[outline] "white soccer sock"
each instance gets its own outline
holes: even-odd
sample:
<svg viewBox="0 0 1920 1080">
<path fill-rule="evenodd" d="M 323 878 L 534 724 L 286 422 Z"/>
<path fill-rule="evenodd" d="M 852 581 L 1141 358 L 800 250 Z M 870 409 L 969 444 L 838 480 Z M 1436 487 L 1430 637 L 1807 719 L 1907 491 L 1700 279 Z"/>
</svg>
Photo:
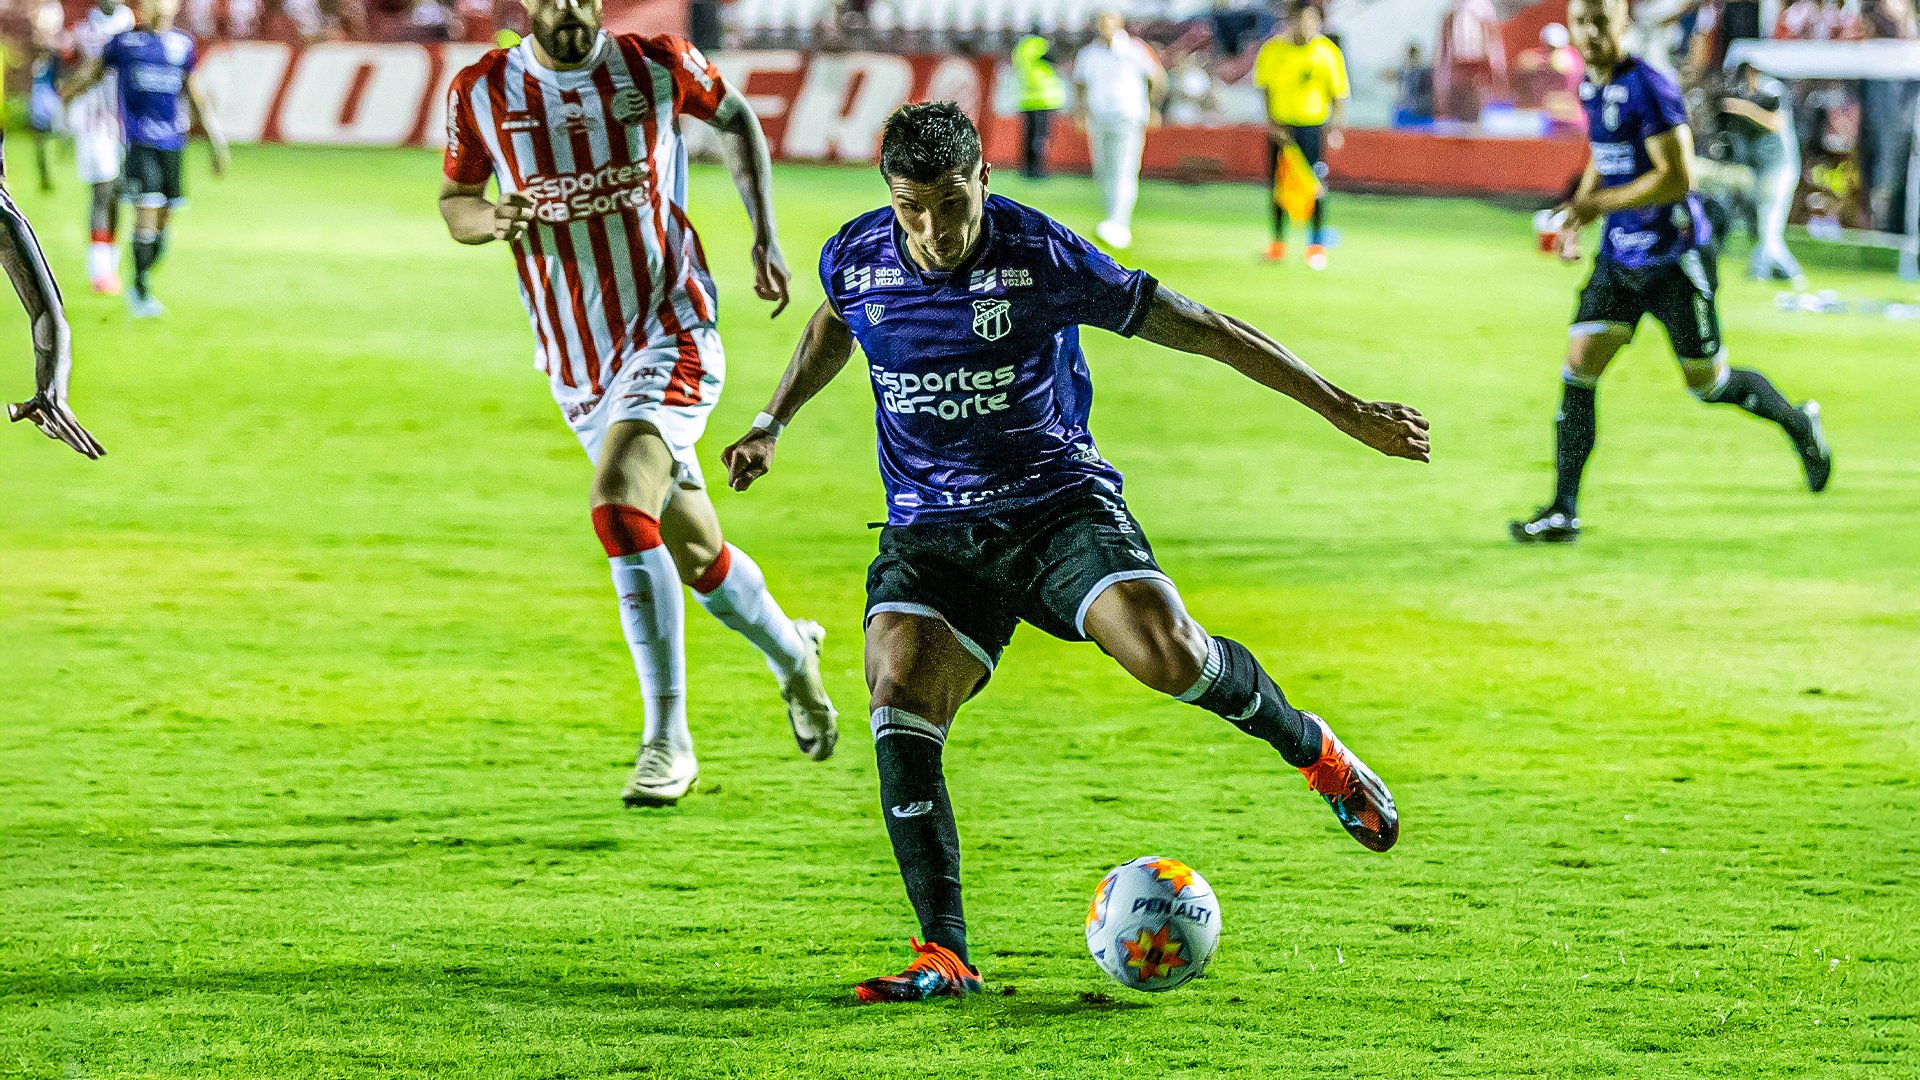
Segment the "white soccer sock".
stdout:
<svg viewBox="0 0 1920 1080">
<path fill-rule="evenodd" d="M 90 244 L 88 256 L 89 275 L 92 280 L 103 279 L 114 275 L 118 268 L 118 248 L 116 244 L 95 241 Z"/>
<path fill-rule="evenodd" d="M 773 673 L 784 682 L 803 668 L 806 647 L 791 621 L 768 590 L 762 571 L 748 554 L 728 543 L 719 559 L 729 562 L 720 581 L 710 587 L 705 580 L 695 585 L 695 594 L 700 604 L 717 619 L 746 638 L 761 651 Z"/>
<path fill-rule="evenodd" d="M 609 560 L 620 603 L 620 621 L 633 658 L 643 693 L 645 742 L 663 741 L 677 749 L 691 751 L 692 743 L 685 706 L 684 601 L 676 568 L 664 546 L 657 546 Z"/>
</svg>

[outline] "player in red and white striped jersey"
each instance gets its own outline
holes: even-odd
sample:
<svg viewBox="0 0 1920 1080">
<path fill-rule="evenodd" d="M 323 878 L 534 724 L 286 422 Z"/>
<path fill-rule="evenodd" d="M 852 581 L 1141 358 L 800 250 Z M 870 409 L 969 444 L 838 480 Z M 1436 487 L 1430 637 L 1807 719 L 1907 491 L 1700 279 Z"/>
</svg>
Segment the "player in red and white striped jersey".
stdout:
<svg viewBox="0 0 1920 1080">
<path fill-rule="evenodd" d="M 646 728 L 636 767 L 622 796 L 629 805 L 672 803 L 693 787 L 698 775 L 685 714 L 682 581 L 693 588 L 702 606 L 760 648 L 780 682 L 800 750 L 817 761 L 831 755 L 837 736 L 835 715 L 819 675 L 820 626 L 786 617 L 750 557 L 723 541 L 695 450 L 724 382 L 724 355 L 715 329 L 716 291 L 699 241 L 685 212 L 687 157 L 678 126 L 687 117 L 714 126 L 753 225 L 756 292 L 779 312 L 787 305 L 788 274 L 777 243 L 771 196 L 771 166 L 764 136 L 747 102 L 691 43 L 674 36 L 613 35 L 602 30 L 599 0 L 526 0 L 533 32 L 516 47 L 491 52 L 455 77 L 450 94 L 441 210 L 453 238 L 468 245 L 503 240 L 511 246 L 536 343 L 536 366 L 546 373 L 563 415 L 596 465 L 591 500 L 594 525 L 611 562 L 625 633 L 642 683 Z"/>
</svg>

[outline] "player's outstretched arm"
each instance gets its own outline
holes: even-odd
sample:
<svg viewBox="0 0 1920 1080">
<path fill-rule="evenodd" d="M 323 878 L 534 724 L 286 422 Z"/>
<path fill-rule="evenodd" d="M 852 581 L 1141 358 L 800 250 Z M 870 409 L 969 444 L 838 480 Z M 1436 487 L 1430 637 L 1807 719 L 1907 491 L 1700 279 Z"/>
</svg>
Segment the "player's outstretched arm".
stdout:
<svg viewBox="0 0 1920 1080">
<path fill-rule="evenodd" d="M 498 240 L 511 242 L 519 239 L 533 218 L 532 199 L 521 192 L 508 192 L 496 203 L 486 199 L 486 183 L 469 184 L 443 178 L 439 199 L 439 208 L 452 238 L 463 244 L 476 245 Z"/>
<path fill-rule="evenodd" d="M 728 90 L 713 124 L 719 134 L 723 158 L 734 180 L 754 230 L 752 256 L 755 273 L 755 293 L 761 298 L 775 303 L 771 316 L 777 317 L 789 304 L 789 273 L 779 246 L 773 205 L 771 156 L 762 127 L 745 97 L 737 90 Z"/>
<path fill-rule="evenodd" d="M 25 218 L 0 189 L 0 262 L 28 314 L 36 360 L 36 394 L 31 400 L 7 406 L 10 421 L 30 420 L 47 436 L 63 442 L 91 460 L 106 453 L 96 439 L 77 421 L 66 402 L 71 360 L 69 330 L 58 290 L 41 248 Z"/>
<path fill-rule="evenodd" d="M 827 302 L 822 304 L 808 323 L 766 410 L 756 419 L 750 432 L 723 450 L 722 461 L 728 470 L 728 483 L 734 490 L 744 490 L 770 470 L 779 434 L 804 405 L 841 373 L 852 355 L 854 341 L 849 327 Z"/>
<path fill-rule="evenodd" d="M 1137 336 L 1163 346 L 1219 360 L 1258 383 L 1303 403 L 1350 437 L 1386 455 L 1422 461 L 1430 460 L 1428 423 L 1418 411 L 1403 404 L 1360 400 L 1331 383 L 1284 347 L 1250 324 L 1201 304 L 1159 284 Z"/>
<path fill-rule="evenodd" d="M 77 98 L 100 83 L 104 76 L 105 68 L 104 62 L 96 57 L 87 60 L 59 86 L 59 93 L 64 101 L 70 103 Z"/>
</svg>

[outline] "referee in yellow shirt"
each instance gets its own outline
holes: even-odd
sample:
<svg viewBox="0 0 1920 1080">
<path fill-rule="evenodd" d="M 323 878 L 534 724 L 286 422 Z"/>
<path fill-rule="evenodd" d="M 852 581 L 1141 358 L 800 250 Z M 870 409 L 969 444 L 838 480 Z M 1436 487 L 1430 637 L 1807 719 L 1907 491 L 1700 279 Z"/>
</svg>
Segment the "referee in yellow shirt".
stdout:
<svg viewBox="0 0 1920 1080">
<path fill-rule="evenodd" d="M 1286 144 L 1296 145 L 1321 181 L 1328 175 L 1322 152 L 1342 146 L 1343 103 L 1351 94 L 1343 57 L 1339 47 L 1321 33 L 1322 13 L 1315 0 L 1294 0 L 1288 29 L 1266 42 L 1258 53 L 1253 71 L 1255 85 L 1265 92 L 1269 117 L 1269 189 L 1271 193 Z M 1312 211 L 1306 260 L 1309 269 L 1320 270 L 1327 266 L 1324 233 L 1326 196 L 1323 190 Z M 1269 261 L 1284 259 L 1287 217 L 1275 193 L 1272 198 L 1272 233 L 1266 256 Z"/>
</svg>

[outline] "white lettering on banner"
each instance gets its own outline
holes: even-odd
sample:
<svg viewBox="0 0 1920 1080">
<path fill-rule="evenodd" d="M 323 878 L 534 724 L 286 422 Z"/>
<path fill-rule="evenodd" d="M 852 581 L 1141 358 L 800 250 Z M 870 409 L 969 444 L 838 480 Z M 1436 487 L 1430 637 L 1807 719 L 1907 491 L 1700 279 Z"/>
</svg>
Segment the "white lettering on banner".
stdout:
<svg viewBox="0 0 1920 1080">
<path fill-rule="evenodd" d="M 288 88 L 280 116 L 280 135 L 285 142 L 373 145 L 402 145 L 411 137 L 423 106 L 431 71 L 431 57 L 418 45 L 339 43 L 310 45 L 303 53 Z M 343 118 L 347 99 L 364 67 L 369 73 L 352 116 Z"/>
<path fill-rule="evenodd" d="M 292 61 L 292 50 L 285 44 L 274 42 L 237 42 L 213 49 L 197 68 L 198 77 L 213 102 L 223 131 L 232 142 L 245 143 L 261 142 L 266 133 L 277 91 L 284 81 Z"/>
<path fill-rule="evenodd" d="M 490 51 L 488 46 L 468 43 L 429 45 L 326 42 L 299 49 L 279 43 L 242 41 L 216 46 L 199 68 L 231 141 L 444 147 L 447 95 L 457 74 Z M 870 53 L 823 55 L 790 50 L 725 53 L 712 58 L 730 84 L 743 91 L 756 114 L 773 129 L 776 158 L 872 160 L 886 115 L 916 96 L 916 87 L 925 80 L 924 98 L 953 98 L 971 111 L 985 102 L 991 73 L 976 61 Z M 713 153 L 719 148 L 707 125 L 690 122 L 682 127 L 691 153 Z"/>
<path fill-rule="evenodd" d="M 788 75 L 799 72 L 805 63 L 804 53 L 792 50 L 770 50 L 736 52 L 716 55 L 712 60 L 729 85 L 741 90 L 756 115 L 764 122 L 784 115 L 788 107 L 788 98 L 779 94 L 754 94 L 750 92 L 750 81 L 755 74 Z"/>
<path fill-rule="evenodd" d="M 912 94 L 913 66 L 904 57 L 871 53 L 814 56 L 784 131 L 783 149 L 786 157 L 808 159 L 834 158 L 851 161 L 867 161 L 873 156 L 884 120 Z"/>
</svg>

